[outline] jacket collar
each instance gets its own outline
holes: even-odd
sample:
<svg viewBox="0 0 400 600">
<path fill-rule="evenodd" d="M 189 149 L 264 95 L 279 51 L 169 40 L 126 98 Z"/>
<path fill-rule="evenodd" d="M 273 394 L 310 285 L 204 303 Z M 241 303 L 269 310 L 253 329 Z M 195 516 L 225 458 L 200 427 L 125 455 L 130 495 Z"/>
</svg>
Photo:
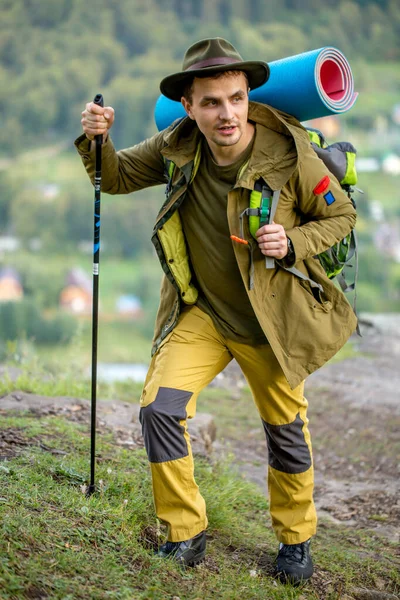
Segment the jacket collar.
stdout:
<svg viewBox="0 0 400 600">
<path fill-rule="evenodd" d="M 188 117 L 186 117 L 174 122 L 165 132 L 164 140 L 166 145 L 161 152 L 166 158 L 172 161 L 180 168 L 194 160 L 197 147 L 202 135 L 195 122 Z"/>
<path fill-rule="evenodd" d="M 250 189 L 254 189 L 254 182 L 261 177 L 265 180 L 272 189 L 280 189 L 285 185 L 297 166 L 299 149 L 305 144 L 309 145 L 308 135 L 297 119 L 264 104 L 249 102 L 249 120 L 255 123 L 256 131 L 253 151 L 247 167 L 236 185 Z M 199 141 L 202 135 L 194 121 L 186 117 L 174 123 L 166 130 L 165 141 L 166 145 L 162 151 L 163 155 L 181 168 L 193 161 Z"/>
</svg>

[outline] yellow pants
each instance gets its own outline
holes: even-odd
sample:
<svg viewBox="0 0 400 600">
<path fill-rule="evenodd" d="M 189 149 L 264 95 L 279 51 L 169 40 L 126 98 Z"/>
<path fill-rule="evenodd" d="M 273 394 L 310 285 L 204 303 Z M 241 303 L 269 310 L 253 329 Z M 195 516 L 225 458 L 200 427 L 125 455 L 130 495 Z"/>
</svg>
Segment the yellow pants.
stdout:
<svg viewBox="0 0 400 600">
<path fill-rule="evenodd" d="M 194 305 L 184 309 L 175 328 L 152 359 L 142 393 L 140 416 L 145 444 L 151 467 L 155 507 L 158 518 L 168 525 L 168 540 L 175 542 L 189 539 L 207 528 L 206 506 L 194 478 L 194 465 L 185 419 L 195 417 L 197 395 L 206 386 L 235 358 L 248 382 L 263 423 L 268 447 L 268 483 L 270 507 L 273 528 L 279 541 L 288 544 L 301 543 L 315 534 L 317 518 L 313 498 L 313 472 L 311 446 L 306 413 L 307 401 L 303 395 L 303 383 L 292 391 L 269 345 L 252 346 L 225 339 L 217 332 L 210 317 Z"/>
</svg>

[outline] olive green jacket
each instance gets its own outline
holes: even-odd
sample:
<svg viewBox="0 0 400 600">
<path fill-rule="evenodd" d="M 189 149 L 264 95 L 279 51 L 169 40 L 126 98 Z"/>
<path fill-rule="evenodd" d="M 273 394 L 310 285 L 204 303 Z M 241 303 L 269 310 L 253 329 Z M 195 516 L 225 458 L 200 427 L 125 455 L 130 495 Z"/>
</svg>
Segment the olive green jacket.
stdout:
<svg viewBox="0 0 400 600">
<path fill-rule="evenodd" d="M 275 190 L 282 189 L 274 221 L 283 226 L 295 249 L 296 268 L 322 286 L 323 292 L 311 287 L 309 282 L 298 278 L 284 269 L 285 261 L 276 261 L 274 269 L 266 269 L 265 259 L 247 230 L 246 236 L 251 245 L 234 244 L 235 256 L 253 309 L 291 387 L 295 387 L 308 375 L 321 366 L 339 350 L 356 328 L 357 320 L 352 308 L 343 294 L 327 277 L 316 256 L 344 237 L 355 225 L 356 213 L 349 199 L 311 147 L 307 133 L 296 119 L 269 107 L 250 102 L 249 119 L 256 124 L 256 136 L 250 161 L 239 177 L 233 189 L 228 195 L 227 212 L 230 234 L 240 235 L 239 215 L 249 206 L 249 196 L 255 181 L 261 177 Z M 166 183 L 165 157 L 176 164 L 172 183 L 154 225 L 152 239 L 165 274 L 161 289 L 161 298 L 155 326 L 153 353 L 157 350 L 173 329 L 177 321 L 182 303 L 195 304 L 198 294 L 192 282 L 187 250 L 178 209 L 184 200 L 201 134 L 194 122 L 187 118 L 131 148 L 116 152 L 110 139 L 103 146 L 102 191 L 112 194 L 130 193 L 149 186 Z M 94 178 L 94 153 L 85 137 L 81 136 L 75 143 L 92 182 Z M 330 175 L 330 186 L 323 194 L 315 195 L 313 190 L 325 175 Z M 250 286 L 250 247 L 253 251 L 254 285 Z M 335 201 L 329 203 L 324 197 L 330 190 Z M 225 282 L 229 286 L 229 273 Z"/>
</svg>

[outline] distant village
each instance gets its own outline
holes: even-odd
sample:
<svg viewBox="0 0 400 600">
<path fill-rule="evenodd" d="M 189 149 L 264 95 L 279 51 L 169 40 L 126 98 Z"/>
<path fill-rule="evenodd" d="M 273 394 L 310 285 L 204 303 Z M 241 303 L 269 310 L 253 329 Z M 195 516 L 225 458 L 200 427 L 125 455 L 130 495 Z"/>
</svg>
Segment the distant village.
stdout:
<svg viewBox="0 0 400 600">
<path fill-rule="evenodd" d="M 61 290 L 59 296 L 59 307 L 66 312 L 76 315 L 90 315 L 92 310 L 92 280 L 82 268 L 75 268 L 68 271 L 65 280 L 65 284 Z M 0 268 L 0 302 L 16 302 L 21 301 L 24 297 L 24 289 L 21 276 L 15 268 L 5 266 Z M 142 316 L 143 311 L 140 299 L 134 295 L 122 295 L 117 298 L 115 309 L 115 313 L 120 317 L 134 320 Z"/>
</svg>

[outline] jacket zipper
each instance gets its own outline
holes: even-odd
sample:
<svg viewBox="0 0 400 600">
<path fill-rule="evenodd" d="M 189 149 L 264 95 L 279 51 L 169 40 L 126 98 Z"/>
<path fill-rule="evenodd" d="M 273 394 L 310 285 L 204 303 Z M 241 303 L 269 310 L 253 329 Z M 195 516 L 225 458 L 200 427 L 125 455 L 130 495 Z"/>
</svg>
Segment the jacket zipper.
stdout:
<svg viewBox="0 0 400 600">
<path fill-rule="evenodd" d="M 158 216 L 154 226 L 154 230 L 157 229 L 158 224 L 164 217 L 173 206 L 186 191 L 188 186 L 184 185 L 177 191 L 176 195 L 172 197 L 162 212 Z"/>
</svg>

